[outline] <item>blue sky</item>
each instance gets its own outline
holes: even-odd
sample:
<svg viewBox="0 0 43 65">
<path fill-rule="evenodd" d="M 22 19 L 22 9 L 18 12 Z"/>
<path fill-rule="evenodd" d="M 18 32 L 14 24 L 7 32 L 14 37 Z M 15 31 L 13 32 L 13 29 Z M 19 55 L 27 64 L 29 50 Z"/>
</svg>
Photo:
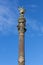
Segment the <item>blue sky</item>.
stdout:
<svg viewBox="0 0 43 65">
<path fill-rule="evenodd" d="M 26 1 L 22 0 L 0 0 L 0 65 L 18 65 L 18 43 L 19 45 L 18 40 L 18 31 L 16 26 L 17 26 L 19 14 L 18 7 L 24 7 L 26 11 L 25 14 L 26 22 L 26 26 L 27 30 L 25 34 L 25 61 L 26 59 L 25 64 L 28 65 L 43 65 L 43 0 L 24 0 Z"/>
</svg>

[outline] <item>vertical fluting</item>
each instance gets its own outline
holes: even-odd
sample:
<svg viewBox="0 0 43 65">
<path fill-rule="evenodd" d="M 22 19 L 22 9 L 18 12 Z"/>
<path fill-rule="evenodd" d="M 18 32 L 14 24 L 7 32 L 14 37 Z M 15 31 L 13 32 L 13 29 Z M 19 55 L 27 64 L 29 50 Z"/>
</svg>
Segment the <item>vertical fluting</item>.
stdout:
<svg viewBox="0 0 43 65">
<path fill-rule="evenodd" d="M 26 31 L 25 27 L 25 23 L 26 21 L 24 17 L 24 9 L 22 8 L 18 9 L 20 10 L 20 16 L 18 20 L 18 24 L 17 28 L 18 26 L 19 38 L 19 53 L 18 64 L 21 65 L 25 65 L 25 51 L 24 48 L 25 50 L 24 45 L 25 45 L 24 40 L 25 31 Z"/>
</svg>

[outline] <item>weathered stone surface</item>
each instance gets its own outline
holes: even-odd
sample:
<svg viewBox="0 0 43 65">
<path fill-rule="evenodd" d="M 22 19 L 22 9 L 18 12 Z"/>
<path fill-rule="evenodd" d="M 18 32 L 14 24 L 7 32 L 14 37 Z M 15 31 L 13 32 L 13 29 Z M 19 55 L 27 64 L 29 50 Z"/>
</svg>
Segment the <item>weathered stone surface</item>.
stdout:
<svg viewBox="0 0 43 65">
<path fill-rule="evenodd" d="M 19 57 L 18 61 L 19 65 L 25 65 L 25 61 L 24 56 L 25 55 L 24 52 L 24 35 L 26 30 L 25 27 L 26 21 L 24 17 L 24 9 L 22 8 L 19 9 L 20 13 L 20 16 L 18 20 L 18 26 L 17 24 L 19 35 Z"/>
</svg>

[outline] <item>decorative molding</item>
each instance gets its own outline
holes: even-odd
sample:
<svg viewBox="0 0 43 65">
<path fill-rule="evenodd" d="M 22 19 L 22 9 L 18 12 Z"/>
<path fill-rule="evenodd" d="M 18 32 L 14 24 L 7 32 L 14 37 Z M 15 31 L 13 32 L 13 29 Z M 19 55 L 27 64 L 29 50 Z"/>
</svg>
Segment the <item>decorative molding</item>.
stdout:
<svg viewBox="0 0 43 65">
<path fill-rule="evenodd" d="M 24 57 L 22 56 L 20 56 L 18 61 L 21 63 L 24 62 Z"/>
</svg>

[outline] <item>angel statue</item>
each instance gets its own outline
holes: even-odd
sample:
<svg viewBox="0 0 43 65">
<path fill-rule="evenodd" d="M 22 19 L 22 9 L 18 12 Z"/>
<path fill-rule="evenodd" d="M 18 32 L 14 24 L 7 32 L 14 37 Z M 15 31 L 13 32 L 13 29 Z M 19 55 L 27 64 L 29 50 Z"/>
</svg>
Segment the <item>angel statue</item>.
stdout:
<svg viewBox="0 0 43 65">
<path fill-rule="evenodd" d="M 25 9 L 24 8 L 20 8 L 19 6 L 18 10 L 20 11 L 20 15 L 23 16 L 25 12 Z"/>
</svg>

